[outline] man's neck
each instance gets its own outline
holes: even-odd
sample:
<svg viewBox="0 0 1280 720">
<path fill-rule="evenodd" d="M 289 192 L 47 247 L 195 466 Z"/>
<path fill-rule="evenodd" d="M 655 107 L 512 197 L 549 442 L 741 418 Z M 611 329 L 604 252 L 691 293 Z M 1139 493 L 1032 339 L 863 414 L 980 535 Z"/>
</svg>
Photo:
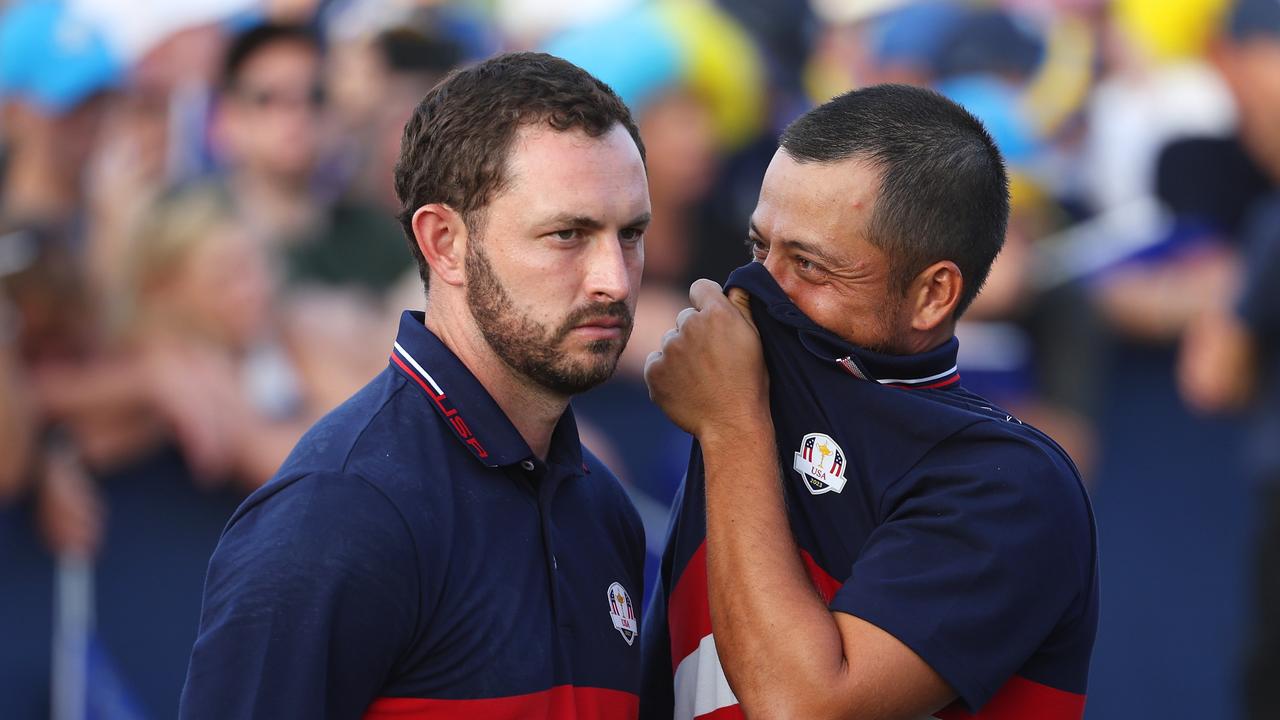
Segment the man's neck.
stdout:
<svg viewBox="0 0 1280 720">
<path fill-rule="evenodd" d="M 439 306 L 443 304 L 428 301 L 425 324 L 459 359 L 477 379 L 498 405 L 537 457 L 546 461 L 555 428 L 569 403 L 569 398 L 551 392 L 539 386 L 516 372 L 495 354 L 470 318 L 444 317 L 448 310 Z"/>
<path fill-rule="evenodd" d="M 909 335 L 903 348 L 892 353 L 905 356 L 922 354 L 934 350 L 949 341 L 955 335 L 955 321 L 950 321 L 928 332 L 914 332 Z"/>
</svg>

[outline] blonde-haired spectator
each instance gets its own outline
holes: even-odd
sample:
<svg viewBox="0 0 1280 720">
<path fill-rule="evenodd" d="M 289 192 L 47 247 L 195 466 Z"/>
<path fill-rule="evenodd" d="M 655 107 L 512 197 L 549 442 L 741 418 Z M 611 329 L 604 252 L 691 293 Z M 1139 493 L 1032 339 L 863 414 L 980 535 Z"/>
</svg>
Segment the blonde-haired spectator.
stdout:
<svg viewBox="0 0 1280 720">
<path fill-rule="evenodd" d="M 134 292 L 122 309 L 121 329 L 145 370 L 151 399 L 171 426 L 198 479 L 233 479 L 249 490 L 268 479 L 308 424 L 356 387 L 373 362 L 359 341 L 359 311 L 332 302 L 319 310 L 303 298 L 286 306 L 279 301 L 275 276 L 261 242 L 239 220 L 229 196 L 218 186 L 202 186 L 175 192 L 161 199 L 144 217 L 133 240 L 126 273 Z"/>
</svg>

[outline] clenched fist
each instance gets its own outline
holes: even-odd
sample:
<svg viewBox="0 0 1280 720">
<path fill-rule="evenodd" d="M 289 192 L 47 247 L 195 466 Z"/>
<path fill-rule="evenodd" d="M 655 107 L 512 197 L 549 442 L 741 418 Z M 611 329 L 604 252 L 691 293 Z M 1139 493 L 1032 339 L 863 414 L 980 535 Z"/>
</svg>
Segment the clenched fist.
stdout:
<svg viewBox="0 0 1280 720">
<path fill-rule="evenodd" d="M 702 278 L 691 286 L 689 296 L 693 306 L 680 312 L 677 317 L 677 326 L 664 336 L 661 350 L 650 354 L 645 365 L 644 375 L 651 397 L 674 423 L 705 443 L 709 435 L 728 437 L 740 436 L 769 421 L 768 382 L 759 334 L 751 318 L 748 294 L 734 287 L 726 297 L 720 285 Z"/>
</svg>

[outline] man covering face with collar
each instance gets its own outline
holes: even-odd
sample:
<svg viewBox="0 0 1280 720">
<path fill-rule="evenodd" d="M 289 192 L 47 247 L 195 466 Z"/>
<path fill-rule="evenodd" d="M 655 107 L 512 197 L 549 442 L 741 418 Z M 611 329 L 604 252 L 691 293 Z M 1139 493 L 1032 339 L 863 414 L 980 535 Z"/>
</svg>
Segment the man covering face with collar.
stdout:
<svg viewBox="0 0 1280 720">
<path fill-rule="evenodd" d="M 1008 210 L 1007 179 L 1001 157 L 983 126 L 963 109 L 929 90 L 891 85 L 855 90 L 809 112 L 789 127 L 766 174 L 747 237 L 754 261 L 730 276 L 727 295 L 711 280 L 693 284 L 691 302 L 645 369 L 651 395 L 671 418 L 697 439 L 646 623 L 644 717 L 965 718 L 1080 718 L 1098 611 L 1097 555 L 1091 506 L 1071 460 L 1051 439 L 962 387 L 956 364 L 955 321 L 977 294 L 1004 239 Z"/>
</svg>

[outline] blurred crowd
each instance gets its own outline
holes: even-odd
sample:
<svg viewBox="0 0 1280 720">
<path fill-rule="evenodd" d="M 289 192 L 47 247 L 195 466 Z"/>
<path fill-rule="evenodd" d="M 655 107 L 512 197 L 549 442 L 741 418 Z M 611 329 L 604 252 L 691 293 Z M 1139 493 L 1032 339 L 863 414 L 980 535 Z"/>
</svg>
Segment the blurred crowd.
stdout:
<svg viewBox="0 0 1280 720">
<path fill-rule="evenodd" d="M 847 89 L 887 81 L 929 86 L 963 104 L 986 123 L 1006 157 L 1013 180 L 1013 214 L 1007 242 L 983 293 L 961 322 L 961 373 L 967 386 L 1045 430 L 1068 449 L 1088 479 L 1107 463 L 1106 396 L 1119 346 L 1156 354 L 1185 413 L 1239 413 L 1244 436 L 1227 477 L 1280 488 L 1280 400 L 1271 364 L 1280 326 L 1280 301 L 1270 280 L 1280 268 L 1280 4 L 1272 0 L 510 0 L 187 0 L 138 11 L 110 0 L 0 0 L 0 627 L 25 626 L 25 634 L 0 631 L 0 705 L 35 718 L 49 713 L 49 649 L 56 562 L 97 561 L 99 634 L 119 667 L 115 718 L 172 716 L 198 612 L 200 578 L 219 527 L 239 499 L 268 479 L 305 428 L 382 368 L 400 309 L 422 307 L 422 289 L 398 221 L 392 177 L 404 122 L 421 97 L 450 69 L 503 50 L 541 49 L 574 61 L 610 84 L 632 108 L 646 144 L 653 213 L 634 334 L 616 379 L 575 401 L 583 437 L 632 490 L 656 558 L 690 444 L 649 402 L 640 371 L 699 276 L 720 280 L 747 260 L 745 225 L 781 128 L 807 108 Z M 1260 490 L 1265 500 L 1280 518 L 1280 491 Z M 1168 447 L 1175 459 L 1214 448 Z"/>
</svg>

